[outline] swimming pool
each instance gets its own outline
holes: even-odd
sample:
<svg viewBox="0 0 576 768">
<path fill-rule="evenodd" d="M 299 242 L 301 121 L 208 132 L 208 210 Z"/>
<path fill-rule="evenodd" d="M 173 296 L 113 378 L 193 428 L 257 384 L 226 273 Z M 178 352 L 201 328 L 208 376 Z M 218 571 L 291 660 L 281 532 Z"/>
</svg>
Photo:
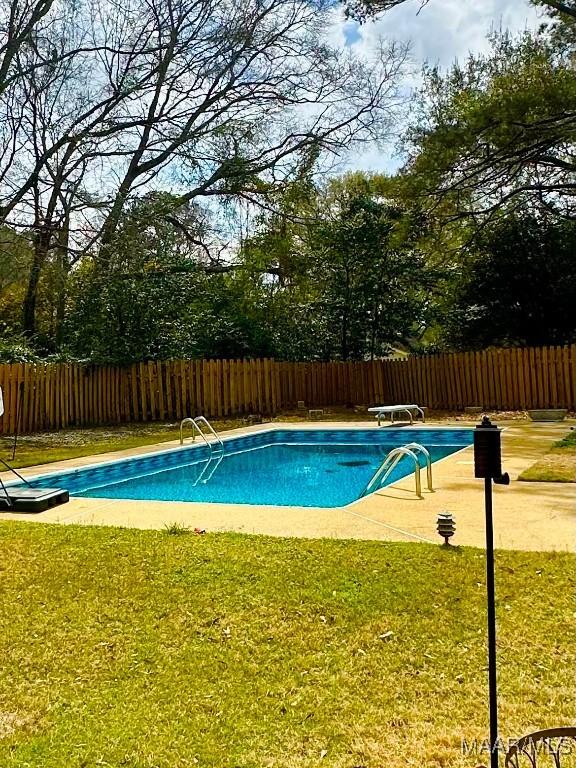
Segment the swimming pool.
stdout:
<svg viewBox="0 0 576 768">
<path fill-rule="evenodd" d="M 416 441 L 428 449 L 434 462 L 472 444 L 473 436 L 471 429 L 386 428 L 382 429 L 272 429 L 223 440 L 224 450 L 220 458 L 216 452 L 211 461 L 208 446 L 197 443 L 187 447 L 98 465 L 69 472 L 42 476 L 31 481 L 35 488 L 59 487 L 67 489 L 71 496 L 96 498 L 229 503 L 261 505 L 320 507 L 337 507 L 346 505 L 358 499 L 375 471 L 392 448 Z M 390 484 L 411 472 L 413 466 L 408 459 L 402 459 L 389 479 Z"/>
</svg>

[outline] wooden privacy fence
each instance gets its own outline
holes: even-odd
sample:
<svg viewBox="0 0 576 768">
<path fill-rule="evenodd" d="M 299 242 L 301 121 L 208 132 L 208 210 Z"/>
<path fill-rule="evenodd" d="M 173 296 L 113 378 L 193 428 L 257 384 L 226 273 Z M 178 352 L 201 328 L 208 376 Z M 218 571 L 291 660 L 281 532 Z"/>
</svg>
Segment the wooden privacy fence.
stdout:
<svg viewBox="0 0 576 768">
<path fill-rule="evenodd" d="M 292 363 L 269 360 L 208 360 L 148 362 L 125 367 L 98 367 L 67 364 L 22 364 L 0 365 L 0 384 L 3 388 L 6 413 L 0 421 L 0 433 L 9 434 L 75 426 L 178 419 L 203 413 L 210 418 L 251 413 L 273 414 L 282 409 L 295 407 L 298 401 L 304 401 L 307 407 L 418 402 L 433 409 L 457 410 L 471 404 L 486 408 L 517 409 L 576 406 L 576 344 L 569 347 L 489 350 L 475 353 L 445 354 L 366 362 Z"/>
<path fill-rule="evenodd" d="M 576 345 L 560 347 L 488 349 L 484 351 L 412 357 L 401 361 L 394 360 L 386 361 L 386 385 L 387 399 L 391 402 L 417 402 L 434 409 L 458 410 L 468 406 L 479 406 L 486 409 L 521 410 L 536 408 L 576 408 Z"/>
<path fill-rule="evenodd" d="M 69 364 L 22 364 L 0 365 L 0 384 L 3 388 L 6 413 L 0 421 L 0 433 L 29 432 L 74 426 L 169 420 L 202 413 L 211 418 L 252 413 L 273 414 L 282 408 L 293 407 L 302 399 L 307 406 L 356 404 L 383 400 L 385 393 L 382 362 L 286 363 L 263 360 L 208 360 L 147 362 L 125 367 L 98 367 Z"/>
</svg>

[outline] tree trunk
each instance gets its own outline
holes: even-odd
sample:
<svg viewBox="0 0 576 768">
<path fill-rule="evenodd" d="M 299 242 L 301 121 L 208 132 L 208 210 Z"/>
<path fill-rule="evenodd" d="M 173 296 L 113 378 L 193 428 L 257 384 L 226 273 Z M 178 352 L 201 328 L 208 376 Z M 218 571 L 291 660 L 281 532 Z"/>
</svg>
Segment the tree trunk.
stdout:
<svg viewBox="0 0 576 768">
<path fill-rule="evenodd" d="M 32 338 L 36 333 L 36 311 L 38 287 L 42 270 L 48 254 L 50 243 L 50 235 L 45 233 L 39 233 L 35 239 L 34 246 L 33 260 L 28 281 L 26 293 L 23 304 L 23 313 L 22 318 L 23 332 L 28 338 Z"/>
<path fill-rule="evenodd" d="M 342 317 L 341 336 L 341 359 L 345 362 L 348 358 L 348 317 L 347 310 L 345 309 Z"/>
<path fill-rule="evenodd" d="M 60 348 L 63 340 L 63 328 L 65 316 L 67 293 L 67 284 L 71 267 L 70 261 L 68 257 L 69 234 L 68 217 L 58 237 L 59 242 L 58 251 L 59 279 L 56 301 L 56 317 L 55 338 L 57 350 Z"/>
<path fill-rule="evenodd" d="M 349 335 L 349 315 L 351 302 L 350 301 L 350 274 L 348 268 L 344 268 L 345 277 L 344 286 L 344 304 L 342 317 L 341 334 L 341 357 L 343 361 L 348 360 L 349 354 L 348 333 Z"/>
</svg>

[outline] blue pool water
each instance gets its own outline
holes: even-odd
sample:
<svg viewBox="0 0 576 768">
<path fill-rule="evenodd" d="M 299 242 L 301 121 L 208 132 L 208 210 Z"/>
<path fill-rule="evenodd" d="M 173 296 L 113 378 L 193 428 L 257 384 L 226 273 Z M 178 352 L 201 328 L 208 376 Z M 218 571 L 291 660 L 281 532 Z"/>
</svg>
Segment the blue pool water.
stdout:
<svg viewBox="0 0 576 768">
<path fill-rule="evenodd" d="M 225 450 L 221 462 L 214 458 L 210 464 L 207 446 L 198 444 L 189 447 L 36 479 L 33 484 L 37 487 L 63 487 L 74 496 L 100 498 L 263 504 L 284 506 L 339 507 L 358 499 L 372 475 L 392 448 L 411 442 L 418 442 L 428 448 L 434 462 L 472 443 L 472 431 L 467 429 L 385 429 L 380 430 L 270 430 L 224 441 Z M 388 482 L 394 482 L 412 471 L 410 460 L 403 458 Z"/>
</svg>

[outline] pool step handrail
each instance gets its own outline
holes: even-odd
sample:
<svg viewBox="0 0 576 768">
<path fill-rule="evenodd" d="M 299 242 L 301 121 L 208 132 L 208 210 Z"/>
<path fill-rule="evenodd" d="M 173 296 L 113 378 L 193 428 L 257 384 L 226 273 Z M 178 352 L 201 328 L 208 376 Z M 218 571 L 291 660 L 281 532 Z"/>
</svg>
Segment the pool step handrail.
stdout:
<svg viewBox="0 0 576 768">
<path fill-rule="evenodd" d="M 425 456 L 427 468 L 427 483 L 429 491 L 433 491 L 432 478 L 431 458 L 427 449 L 423 446 L 417 443 L 411 443 L 393 449 L 389 452 L 368 483 L 361 494 L 362 498 L 383 485 L 404 456 L 410 457 L 414 463 L 415 489 L 417 498 L 422 498 L 421 486 L 420 465 L 417 453 L 421 453 Z"/>
<path fill-rule="evenodd" d="M 210 443 L 202 431 L 198 426 L 195 419 L 191 417 L 187 417 L 182 419 L 180 423 L 179 436 L 180 434 L 180 445 L 183 445 L 184 440 L 183 433 L 183 429 L 186 424 L 191 424 L 193 428 L 192 437 L 193 442 L 195 442 L 196 432 L 200 435 L 210 450 L 210 454 L 212 451 L 212 447 Z"/>
<path fill-rule="evenodd" d="M 373 491 L 378 484 L 379 488 L 394 469 L 405 454 L 404 452 L 400 452 L 398 448 L 394 448 L 388 453 L 366 486 L 361 495 L 362 497 Z"/>
<path fill-rule="evenodd" d="M 388 454 L 367 485 L 361 495 L 362 497 L 370 493 L 378 487 L 382 486 L 400 461 L 405 456 L 409 456 L 414 461 L 415 489 L 418 498 L 422 498 L 421 489 L 420 464 L 417 455 L 410 449 L 401 446 L 391 450 Z"/>
<path fill-rule="evenodd" d="M 221 453 L 224 453 L 224 446 L 223 442 L 208 420 L 203 416 L 196 417 L 185 417 L 180 423 L 180 428 L 179 432 L 180 436 L 180 445 L 183 445 L 184 440 L 183 433 L 184 425 L 189 424 L 193 425 L 193 442 L 195 439 L 196 430 L 209 448 L 210 458 L 213 454 L 214 446 L 213 442 L 209 441 L 206 436 L 200 425 L 202 424 L 206 426 L 213 437 Z"/>
<path fill-rule="evenodd" d="M 430 452 L 422 445 L 416 442 L 412 442 L 404 445 L 403 447 L 411 450 L 415 453 L 421 453 L 424 457 L 426 462 L 427 478 L 427 487 L 429 492 L 433 492 L 432 462 Z"/>
<path fill-rule="evenodd" d="M 224 445 L 222 440 L 216 431 L 212 426 L 208 420 L 202 415 L 195 418 L 196 428 L 200 424 L 204 424 L 218 444 L 221 450 L 224 451 Z"/>
</svg>

